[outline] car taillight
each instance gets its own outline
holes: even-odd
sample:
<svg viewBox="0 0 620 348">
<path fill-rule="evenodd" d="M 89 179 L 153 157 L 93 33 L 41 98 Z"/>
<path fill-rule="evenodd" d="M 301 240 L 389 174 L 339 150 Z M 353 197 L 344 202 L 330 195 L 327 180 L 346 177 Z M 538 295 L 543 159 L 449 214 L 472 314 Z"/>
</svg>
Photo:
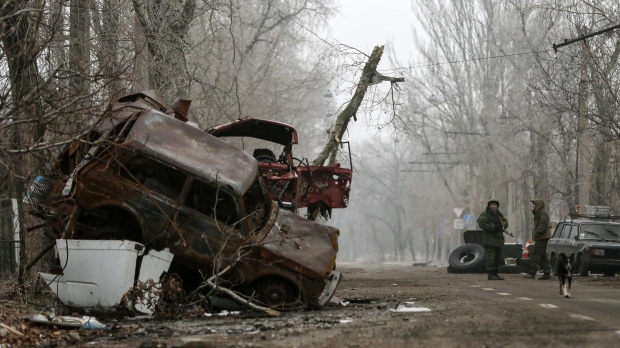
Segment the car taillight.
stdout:
<svg viewBox="0 0 620 348">
<path fill-rule="evenodd" d="M 339 247 L 338 243 L 339 231 L 338 232 L 333 234 L 330 239 L 332 245 L 334 249 L 334 250 L 338 251 Z"/>
<path fill-rule="evenodd" d="M 604 256 L 605 254 L 605 250 L 603 249 L 594 249 L 594 248 L 590 250 L 590 254 L 592 255 L 599 256 Z"/>
</svg>

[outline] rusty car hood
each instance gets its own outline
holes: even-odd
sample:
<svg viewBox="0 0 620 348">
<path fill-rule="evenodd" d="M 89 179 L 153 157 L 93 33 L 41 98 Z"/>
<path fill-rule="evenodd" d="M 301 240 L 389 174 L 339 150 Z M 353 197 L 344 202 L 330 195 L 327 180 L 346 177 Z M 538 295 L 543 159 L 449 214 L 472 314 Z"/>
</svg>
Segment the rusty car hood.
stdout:
<svg viewBox="0 0 620 348">
<path fill-rule="evenodd" d="M 159 158 L 177 167 L 200 177 L 208 178 L 231 188 L 236 194 L 241 195 L 245 193 L 256 179 L 258 172 L 258 162 L 251 156 L 243 151 L 216 138 L 199 129 L 153 109 L 147 111 L 136 120 L 123 145 L 138 150 L 154 157 Z"/>
<path fill-rule="evenodd" d="M 244 118 L 211 128 L 206 132 L 217 137 L 249 137 L 273 142 L 281 145 L 298 144 L 298 138 L 296 130 L 290 125 L 274 121 L 252 118 Z"/>
<path fill-rule="evenodd" d="M 284 266 L 316 279 L 325 279 L 333 270 L 338 249 L 338 229 L 309 220 L 283 209 L 279 209 L 278 215 L 274 224 L 260 244 L 261 255 L 277 264 Z"/>
</svg>

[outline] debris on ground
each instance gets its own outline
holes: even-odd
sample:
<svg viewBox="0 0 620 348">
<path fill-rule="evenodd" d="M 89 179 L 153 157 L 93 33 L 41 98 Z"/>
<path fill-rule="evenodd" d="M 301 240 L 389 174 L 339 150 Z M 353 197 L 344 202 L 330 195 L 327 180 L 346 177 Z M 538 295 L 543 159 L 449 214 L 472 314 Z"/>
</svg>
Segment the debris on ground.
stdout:
<svg viewBox="0 0 620 348">
<path fill-rule="evenodd" d="M 415 307 L 415 302 L 406 302 L 402 303 L 398 303 L 397 307 L 388 309 L 389 311 L 394 312 L 402 313 L 403 312 L 408 312 L 412 313 L 417 312 L 428 312 L 432 311 L 428 308 L 424 307 Z"/>
<path fill-rule="evenodd" d="M 100 322 L 95 318 L 91 316 L 84 316 L 80 317 L 70 316 L 61 316 L 49 318 L 42 314 L 35 314 L 23 318 L 33 323 L 50 326 L 54 326 L 58 328 L 92 330 L 106 330 L 113 329 L 116 324 L 106 325 Z"/>
</svg>

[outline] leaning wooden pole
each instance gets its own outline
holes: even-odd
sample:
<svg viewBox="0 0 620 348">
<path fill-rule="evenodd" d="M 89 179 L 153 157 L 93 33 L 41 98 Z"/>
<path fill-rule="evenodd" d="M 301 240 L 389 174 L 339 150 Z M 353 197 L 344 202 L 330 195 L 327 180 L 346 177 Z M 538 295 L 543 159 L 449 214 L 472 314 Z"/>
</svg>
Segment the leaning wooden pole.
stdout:
<svg viewBox="0 0 620 348">
<path fill-rule="evenodd" d="M 346 107 L 338 116 L 325 146 L 321 152 L 312 163 L 313 166 L 322 166 L 331 154 L 337 151 L 337 147 L 345 133 L 349 122 L 352 117 L 357 122 L 356 114 L 362 102 L 369 85 L 382 81 L 397 82 L 403 82 L 405 78 L 397 78 L 385 76 L 377 72 L 376 69 L 381 59 L 384 50 L 384 46 L 375 46 L 369 58 L 364 67 L 354 95 Z"/>
</svg>

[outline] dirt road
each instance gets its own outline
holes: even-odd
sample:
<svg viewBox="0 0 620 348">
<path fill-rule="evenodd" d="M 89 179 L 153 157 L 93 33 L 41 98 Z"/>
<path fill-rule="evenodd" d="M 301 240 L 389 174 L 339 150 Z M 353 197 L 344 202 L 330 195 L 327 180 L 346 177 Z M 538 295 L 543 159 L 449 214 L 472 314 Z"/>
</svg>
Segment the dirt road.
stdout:
<svg viewBox="0 0 620 348">
<path fill-rule="evenodd" d="M 284 313 L 280 318 L 270 318 L 251 312 L 212 316 L 201 319 L 177 321 L 134 320 L 122 320 L 114 331 L 82 333 L 78 340 L 71 342 L 59 342 L 60 345 L 133 347 L 408 347 L 615 347 L 620 339 L 620 322 L 617 318 L 620 308 L 620 278 L 588 277 L 575 279 L 571 299 L 559 296 L 557 280 L 545 281 L 523 279 L 520 275 L 504 275 L 505 281 L 487 281 L 484 274 L 448 274 L 444 268 L 413 267 L 408 265 L 370 265 L 338 264 L 345 277 L 336 295 L 347 305 L 333 303 L 321 310 Z M 393 312 L 397 305 L 410 308 L 427 308 L 428 312 Z"/>
</svg>

